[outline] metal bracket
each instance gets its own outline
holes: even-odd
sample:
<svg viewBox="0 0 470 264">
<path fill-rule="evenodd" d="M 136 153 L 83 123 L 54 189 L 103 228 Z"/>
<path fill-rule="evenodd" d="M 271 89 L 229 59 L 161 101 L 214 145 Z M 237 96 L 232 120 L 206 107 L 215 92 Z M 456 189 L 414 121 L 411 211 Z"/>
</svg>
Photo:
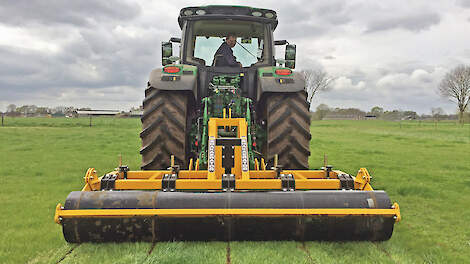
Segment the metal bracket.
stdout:
<svg viewBox="0 0 470 264">
<path fill-rule="evenodd" d="M 102 177 L 100 187 L 101 190 L 113 190 L 115 187 L 115 182 L 117 178 L 118 175 L 114 174 L 107 174 Z"/>
<path fill-rule="evenodd" d="M 295 191 L 295 179 L 292 174 L 280 174 L 281 183 L 281 187 L 283 191 Z"/>
<path fill-rule="evenodd" d="M 163 178 L 162 179 L 162 189 L 164 192 L 169 191 L 171 192 L 175 191 L 176 187 L 176 181 L 178 177 L 178 175 L 174 173 L 170 174 L 164 174 Z"/>
<path fill-rule="evenodd" d="M 233 174 L 223 174 L 222 177 L 222 187 L 223 191 L 234 191 L 235 189 L 235 175 Z"/>
<path fill-rule="evenodd" d="M 326 178 L 329 179 L 330 177 L 330 175 L 332 171 L 333 166 L 329 165 L 325 165 L 327 166 L 324 168 L 326 174 Z"/>
<path fill-rule="evenodd" d="M 129 167 L 126 165 L 121 165 L 123 166 L 119 166 L 119 172 L 122 173 L 123 173 L 124 179 L 127 179 L 127 172 L 129 171 Z"/>
<path fill-rule="evenodd" d="M 276 175 L 276 178 L 280 179 L 282 174 L 281 174 L 283 166 L 278 164 L 278 154 L 275 154 L 274 157 L 274 162 L 273 167 L 270 168 L 275 171 Z"/>
<path fill-rule="evenodd" d="M 221 146 L 222 146 L 222 166 L 223 166 L 225 170 L 225 174 L 231 174 L 231 170 L 234 166 L 234 150 L 235 146 L 240 146 L 241 144 L 241 139 L 239 138 L 217 138 L 216 140 L 216 144 L 214 145 Z"/>
<path fill-rule="evenodd" d="M 340 180 L 341 188 L 341 189 L 350 190 L 354 189 L 354 179 L 351 175 L 347 174 L 338 174 L 338 179 Z"/>
<path fill-rule="evenodd" d="M 281 174 L 283 166 L 281 165 L 275 165 L 277 166 L 270 168 L 274 170 L 276 174 L 276 178 L 280 178 L 282 174 Z"/>
</svg>

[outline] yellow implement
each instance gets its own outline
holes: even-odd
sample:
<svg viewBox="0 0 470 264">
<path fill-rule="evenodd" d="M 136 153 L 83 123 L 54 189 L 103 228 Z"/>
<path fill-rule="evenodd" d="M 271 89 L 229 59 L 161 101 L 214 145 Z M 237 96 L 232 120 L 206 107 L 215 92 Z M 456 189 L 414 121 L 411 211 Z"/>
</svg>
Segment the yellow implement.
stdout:
<svg viewBox="0 0 470 264">
<path fill-rule="evenodd" d="M 400 221 L 400 211 L 397 203 L 392 204 L 384 191 L 374 191 L 370 183 L 371 178 L 366 168 L 361 168 L 355 177 L 328 166 L 320 170 L 283 170 L 276 160 L 269 170 L 263 159 L 255 161 L 255 170 L 249 170 L 246 143 L 246 121 L 242 118 L 211 118 L 209 122 L 208 167 L 204 170 L 199 169 L 199 161 L 190 161 L 188 170 L 180 170 L 172 157 L 168 170 L 144 171 L 130 171 L 127 166 L 121 166 L 99 178 L 95 169 L 89 168 L 85 176 L 85 184 L 81 192 L 72 192 L 67 199 L 64 207 L 60 204 L 56 207 L 55 221 L 63 225 L 64 235 L 68 242 L 147 240 L 192 240 L 231 239 L 246 240 L 295 239 L 299 240 L 310 239 L 386 240 L 391 236 L 394 223 Z M 218 137 L 218 127 L 237 127 L 237 138 Z M 188 231 L 188 225 L 194 228 Z"/>
</svg>

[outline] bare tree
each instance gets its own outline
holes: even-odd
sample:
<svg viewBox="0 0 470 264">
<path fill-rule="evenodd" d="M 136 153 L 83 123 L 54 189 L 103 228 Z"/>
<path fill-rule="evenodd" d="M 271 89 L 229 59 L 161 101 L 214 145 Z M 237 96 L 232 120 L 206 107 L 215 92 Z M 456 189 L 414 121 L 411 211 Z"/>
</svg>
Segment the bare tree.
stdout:
<svg viewBox="0 0 470 264">
<path fill-rule="evenodd" d="M 314 70 L 305 70 L 301 72 L 303 73 L 306 83 L 305 88 L 307 93 L 308 93 L 307 101 L 311 103 L 314 96 L 316 94 L 319 92 L 326 91 L 330 89 L 331 87 L 330 86 L 335 79 L 327 74 L 324 70 L 320 69 L 316 69 Z"/>
<path fill-rule="evenodd" d="M 464 112 L 465 112 L 470 100 L 470 66 L 460 65 L 455 68 L 445 75 L 444 79 L 441 82 L 439 88 L 439 92 L 441 96 L 447 98 L 456 103 L 458 108 L 459 114 L 459 119 L 462 124 L 463 122 L 464 118 Z"/>
<path fill-rule="evenodd" d="M 440 117 L 444 115 L 445 113 L 445 111 L 440 107 L 433 108 L 435 107 L 431 108 L 431 112 L 434 119 L 438 121 L 436 122 L 439 122 Z"/>
</svg>

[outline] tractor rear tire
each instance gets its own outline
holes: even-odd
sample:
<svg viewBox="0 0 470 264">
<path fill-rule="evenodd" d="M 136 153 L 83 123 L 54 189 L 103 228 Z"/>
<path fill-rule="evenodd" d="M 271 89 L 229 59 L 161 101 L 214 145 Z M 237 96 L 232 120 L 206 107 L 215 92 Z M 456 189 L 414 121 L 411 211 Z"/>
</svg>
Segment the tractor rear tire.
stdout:
<svg viewBox="0 0 470 264">
<path fill-rule="evenodd" d="M 296 93 L 275 93 L 268 95 L 265 102 L 266 106 L 267 139 L 266 154 L 267 160 L 271 166 L 274 162 L 274 156 L 278 153 L 278 163 L 286 169 L 309 169 L 308 160 L 310 153 L 309 149 L 311 136 L 310 129 L 310 122 L 309 105 L 306 100 L 306 96 L 305 92 L 298 92 Z"/>
<path fill-rule="evenodd" d="M 185 167 L 187 162 L 187 153 L 188 145 L 187 132 L 191 126 L 187 123 L 188 105 L 188 94 L 180 91 L 168 91 L 160 90 L 150 87 L 145 92 L 145 97 L 143 104 L 142 129 L 140 136 L 142 140 L 142 147 L 140 151 L 142 158 L 141 170 L 158 170 L 167 169 L 170 165 L 170 160 L 172 154 L 175 158 L 175 164 Z"/>
</svg>

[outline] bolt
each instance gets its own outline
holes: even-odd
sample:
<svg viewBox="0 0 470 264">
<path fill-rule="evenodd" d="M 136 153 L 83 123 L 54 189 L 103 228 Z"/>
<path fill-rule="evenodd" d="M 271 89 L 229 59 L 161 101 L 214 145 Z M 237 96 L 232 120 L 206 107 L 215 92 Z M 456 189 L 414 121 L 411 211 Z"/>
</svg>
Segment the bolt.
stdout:
<svg viewBox="0 0 470 264">
<path fill-rule="evenodd" d="M 59 208 L 62 210 L 64 210 L 64 207 L 62 206 Z"/>
<path fill-rule="evenodd" d="M 396 220 L 397 218 L 397 216 L 394 216 L 393 219 Z"/>
<path fill-rule="evenodd" d="M 395 206 L 393 205 L 390 207 L 393 209 L 395 209 Z"/>
</svg>

